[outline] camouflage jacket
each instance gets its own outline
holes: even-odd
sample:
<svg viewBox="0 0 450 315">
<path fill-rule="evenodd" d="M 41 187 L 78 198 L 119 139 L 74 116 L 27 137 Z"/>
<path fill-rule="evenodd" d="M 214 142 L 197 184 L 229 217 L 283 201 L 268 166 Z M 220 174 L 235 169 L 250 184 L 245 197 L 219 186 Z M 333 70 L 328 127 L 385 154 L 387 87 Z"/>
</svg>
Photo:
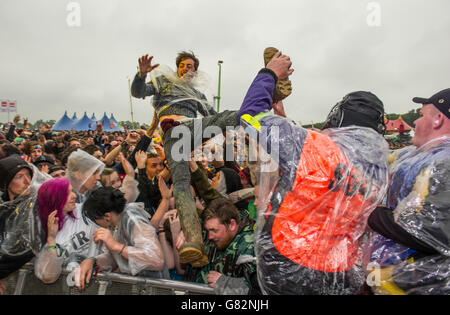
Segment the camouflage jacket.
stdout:
<svg viewBox="0 0 450 315">
<path fill-rule="evenodd" d="M 244 283 L 248 288 L 250 285 L 250 275 L 256 271 L 256 266 L 254 250 L 254 221 L 248 217 L 248 213 L 241 213 L 242 220 L 238 232 L 233 240 L 225 250 L 218 250 L 213 242 L 207 239 L 207 233 L 203 230 L 205 247 L 210 263 L 202 268 L 194 268 L 189 265 L 187 266 L 185 280 L 200 283 L 208 283 L 207 276 L 210 271 L 217 271 L 227 277 L 244 278 L 239 281 L 241 288 Z M 222 281 L 227 280 L 222 278 Z"/>
<path fill-rule="evenodd" d="M 193 268 L 190 264 L 186 267 L 185 280 L 200 283 L 208 283 L 207 276 L 210 271 L 216 271 L 223 274 L 216 283 L 214 287 L 216 294 L 246 294 L 250 286 L 250 275 L 256 271 L 256 263 L 254 251 L 254 237 L 253 237 L 255 221 L 250 218 L 247 209 L 239 209 L 239 212 L 241 220 L 238 231 L 235 237 L 226 250 L 218 250 L 213 242 L 208 239 L 207 231 L 203 229 L 203 238 L 206 252 L 208 252 L 209 264 L 201 268 Z M 199 162 L 199 168 L 197 171 L 192 173 L 192 181 L 196 189 L 207 205 L 213 200 L 224 197 L 210 185 L 205 171 Z"/>
</svg>

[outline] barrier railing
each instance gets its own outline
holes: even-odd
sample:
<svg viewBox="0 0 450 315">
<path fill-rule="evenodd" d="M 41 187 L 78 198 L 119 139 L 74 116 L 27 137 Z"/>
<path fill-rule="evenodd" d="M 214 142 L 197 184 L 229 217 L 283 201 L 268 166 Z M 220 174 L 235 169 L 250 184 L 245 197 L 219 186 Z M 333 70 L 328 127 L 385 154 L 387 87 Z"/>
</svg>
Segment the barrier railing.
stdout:
<svg viewBox="0 0 450 315">
<path fill-rule="evenodd" d="M 7 287 L 6 295 L 15 295 L 115 295 L 215 295 L 214 290 L 206 285 L 180 281 L 139 277 L 116 273 L 98 273 L 93 282 L 90 286 L 81 292 L 76 287 L 68 285 L 67 279 L 71 272 L 67 271 L 63 272 L 57 281 L 51 284 L 45 284 L 34 275 L 34 265 L 29 263 L 15 273 L 8 277 L 5 283 Z"/>
</svg>

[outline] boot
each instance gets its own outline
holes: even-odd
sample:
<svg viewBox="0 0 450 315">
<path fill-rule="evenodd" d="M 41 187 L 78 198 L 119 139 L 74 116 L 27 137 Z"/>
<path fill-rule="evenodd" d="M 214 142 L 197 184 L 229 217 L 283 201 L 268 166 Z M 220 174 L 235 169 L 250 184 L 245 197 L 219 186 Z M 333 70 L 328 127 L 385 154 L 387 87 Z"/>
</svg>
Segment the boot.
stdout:
<svg viewBox="0 0 450 315">
<path fill-rule="evenodd" d="M 197 268 L 198 267 L 202 267 L 208 264 L 209 262 L 208 256 L 207 255 L 203 255 L 201 258 L 195 261 L 191 262 L 191 264 L 192 266 Z"/>
<path fill-rule="evenodd" d="M 291 82 L 288 78 L 283 80 L 278 80 L 273 96 L 273 103 L 276 103 L 282 100 L 288 96 L 292 93 L 292 89 Z M 264 62 L 266 67 L 267 65 L 273 57 L 278 51 L 279 50 L 273 47 L 267 47 L 264 51 Z"/>
<path fill-rule="evenodd" d="M 200 220 L 198 216 L 194 199 L 189 192 L 182 191 L 174 192 L 175 201 L 175 205 L 178 211 L 182 230 L 185 236 L 186 243 L 182 245 L 178 253 L 181 263 L 190 263 L 204 259 L 206 255 L 202 238 L 202 230 Z M 208 263 L 208 258 L 206 257 L 206 263 Z"/>
</svg>

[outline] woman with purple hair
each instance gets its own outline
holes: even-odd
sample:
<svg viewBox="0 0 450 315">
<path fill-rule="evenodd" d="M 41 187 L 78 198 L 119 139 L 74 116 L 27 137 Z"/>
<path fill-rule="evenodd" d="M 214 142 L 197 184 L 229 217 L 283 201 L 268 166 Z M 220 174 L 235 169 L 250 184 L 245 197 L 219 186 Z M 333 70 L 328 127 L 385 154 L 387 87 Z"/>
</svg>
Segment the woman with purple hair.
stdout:
<svg viewBox="0 0 450 315">
<path fill-rule="evenodd" d="M 38 212 L 47 242 L 40 251 L 35 266 L 35 274 L 39 279 L 45 283 L 54 283 L 59 277 L 62 270 L 68 266 L 71 262 L 80 263 L 84 258 L 89 257 L 98 253 L 98 247 L 93 241 L 93 232 L 99 227 L 94 223 L 85 217 L 81 210 L 81 205 L 76 204 L 76 195 L 68 178 L 54 178 L 43 183 L 38 192 L 37 200 Z"/>
</svg>

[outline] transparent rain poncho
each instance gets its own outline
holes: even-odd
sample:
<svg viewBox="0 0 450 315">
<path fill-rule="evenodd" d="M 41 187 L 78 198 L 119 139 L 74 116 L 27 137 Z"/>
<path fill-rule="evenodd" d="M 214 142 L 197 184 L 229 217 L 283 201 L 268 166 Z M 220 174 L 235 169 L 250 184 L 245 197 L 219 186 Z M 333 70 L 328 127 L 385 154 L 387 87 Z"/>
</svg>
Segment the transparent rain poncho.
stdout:
<svg viewBox="0 0 450 315">
<path fill-rule="evenodd" d="M 98 264 L 102 270 L 114 270 L 117 266 L 121 273 L 159 278 L 168 278 L 168 271 L 165 265 L 162 249 L 157 236 L 155 228 L 149 223 L 150 217 L 144 208 L 143 203 L 128 203 L 122 213 L 119 224 L 113 233 L 115 240 L 128 246 L 128 259 L 124 258 L 117 253 L 108 252 L 97 257 Z"/>
<path fill-rule="evenodd" d="M 93 175 L 97 172 L 100 174 L 102 173 L 105 166 L 105 164 L 93 156 L 80 149 L 70 154 L 69 159 L 68 157 L 67 176 L 70 181 L 74 191 L 79 195 L 81 194 L 82 187 L 90 178 Z"/>
<path fill-rule="evenodd" d="M 150 73 L 150 82 L 151 94 L 154 95 L 153 99 L 153 103 L 159 118 L 164 111 L 164 115 L 185 115 L 185 112 L 181 112 L 173 107 L 174 103 L 181 107 L 186 106 L 191 110 L 196 111 L 203 116 L 207 116 L 208 114 L 212 114 L 212 109 L 205 95 L 211 95 L 209 88 L 211 80 L 209 76 L 204 72 L 199 71 L 186 73 L 183 78 L 179 78 L 177 74 L 169 66 L 161 65 Z"/>
<path fill-rule="evenodd" d="M 36 255 L 40 250 L 44 242 L 45 242 L 40 220 L 37 213 L 36 204 L 37 194 L 39 189 L 43 182 L 52 178 L 51 176 L 38 170 L 34 165 L 29 164 L 33 170 L 33 176 L 29 188 L 13 200 L 5 203 L 2 206 L 6 208 L 10 207 L 15 209 L 9 216 L 5 223 L 5 228 L 0 235 L 0 255 L 4 254 L 12 256 L 20 256 L 32 250 Z"/>
<path fill-rule="evenodd" d="M 84 259 L 98 255 L 102 247 L 102 241 L 97 244 L 94 241 L 93 232 L 100 227 L 84 215 L 81 209 L 81 205 L 79 203 L 73 211 L 74 217 L 67 215 L 65 219 L 63 228 L 56 234 L 56 242 L 58 245 L 57 252 L 50 250 L 47 244 L 42 248 L 35 263 L 35 276 L 46 283 L 52 283 L 57 280 L 64 269 L 73 267 L 72 265 L 78 266 Z"/>
<path fill-rule="evenodd" d="M 267 116 L 258 121 L 261 125 L 258 135 L 259 148 L 258 152 L 258 169 L 259 179 L 256 191 L 258 214 L 255 235 L 255 248 L 259 286 L 264 294 L 356 294 L 364 284 L 365 276 L 361 266 L 361 256 L 360 243 L 366 228 L 368 216 L 382 199 L 387 187 L 387 163 L 388 145 L 381 136 L 371 129 L 360 127 L 348 127 L 317 132 L 305 129 L 288 120 L 278 116 Z M 252 139 L 254 138 L 252 127 L 247 127 Z M 254 156 L 251 150 L 250 157 Z"/>
<path fill-rule="evenodd" d="M 137 180 L 131 176 L 127 175 L 126 175 L 119 190 L 123 193 L 124 193 L 124 196 L 127 201 L 127 203 L 130 203 L 135 202 L 139 195 L 140 194 L 138 186 L 139 184 Z"/>
<path fill-rule="evenodd" d="M 435 250 L 436 254 L 423 254 L 373 232 L 364 249 L 366 269 L 372 290 L 377 294 L 450 294 L 450 288 L 450 135 L 432 140 L 419 148 L 411 146 L 399 151 L 397 157 L 390 167 L 390 182 L 387 197 L 387 207 L 393 210 L 394 221 L 407 232 L 430 247 Z"/>
</svg>

